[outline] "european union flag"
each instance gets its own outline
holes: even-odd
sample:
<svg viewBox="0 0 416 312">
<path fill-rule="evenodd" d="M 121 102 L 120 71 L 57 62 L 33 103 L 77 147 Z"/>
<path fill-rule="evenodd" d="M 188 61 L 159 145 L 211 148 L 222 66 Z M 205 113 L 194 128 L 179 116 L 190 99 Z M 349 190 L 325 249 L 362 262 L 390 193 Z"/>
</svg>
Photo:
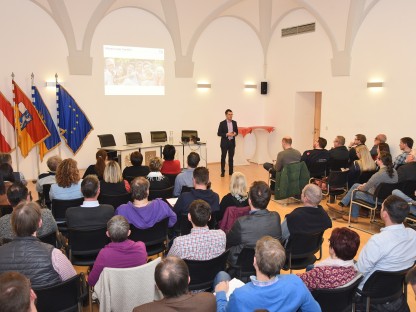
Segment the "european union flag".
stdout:
<svg viewBox="0 0 416 312">
<path fill-rule="evenodd" d="M 49 137 L 39 144 L 39 153 L 41 161 L 43 161 L 44 155 L 59 145 L 61 142 L 60 136 L 48 109 L 45 104 L 36 86 L 32 86 L 32 101 L 35 107 L 38 112 L 41 119 L 48 129 L 51 135 Z"/>
<path fill-rule="evenodd" d="M 64 89 L 61 85 L 57 84 L 57 100 L 58 124 L 61 134 L 64 138 L 68 147 L 73 151 L 74 155 L 76 154 L 89 134 L 94 129 L 87 117 L 70 94 Z"/>
</svg>

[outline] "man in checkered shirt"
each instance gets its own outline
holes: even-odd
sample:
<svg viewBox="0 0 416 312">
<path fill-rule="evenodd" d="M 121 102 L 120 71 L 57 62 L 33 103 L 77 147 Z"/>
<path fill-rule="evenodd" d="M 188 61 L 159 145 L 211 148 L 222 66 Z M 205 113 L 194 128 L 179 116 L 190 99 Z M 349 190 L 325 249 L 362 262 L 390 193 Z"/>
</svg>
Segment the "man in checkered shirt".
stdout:
<svg viewBox="0 0 416 312">
<path fill-rule="evenodd" d="M 226 234 L 221 230 L 210 230 L 207 225 L 211 217 L 211 209 L 209 205 L 206 201 L 197 199 L 191 203 L 189 208 L 188 219 L 192 224 L 193 227 L 190 234 L 177 237 L 174 239 L 173 244 L 167 256 L 176 256 L 183 259 L 194 260 L 209 260 L 217 257 L 225 251 L 226 243 Z"/>
<path fill-rule="evenodd" d="M 400 150 L 404 151 L 394 159 L 394 168 L 397 169 L 397 168 L 405 163 L 407 157 L 411 151 L 413 146 L 413 139 L 409 137 L 404 137 L 400 139 L 400 145 L 399 143 Z"/>
</svg>

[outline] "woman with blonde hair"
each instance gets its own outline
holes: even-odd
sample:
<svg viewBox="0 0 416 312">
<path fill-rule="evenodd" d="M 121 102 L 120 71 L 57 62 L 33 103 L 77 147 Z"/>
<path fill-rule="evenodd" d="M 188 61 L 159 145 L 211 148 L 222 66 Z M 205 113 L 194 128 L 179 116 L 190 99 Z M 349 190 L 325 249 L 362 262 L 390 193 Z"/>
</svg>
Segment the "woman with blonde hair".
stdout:
<svg viewBox="0 0 416 312">
<path fill-rule="evenodd" d="M 97 176 L 99 180 L 103 180 L 103 175 L 107 160 L 108 159 L 106 150 L 101 149 L 97 151 L 96 156 L 96 164 L 90 165 L 86 170 L 83 176 L 84 179 L 87 175 L 88 175 L 92 174 Z"/>
<path fill-rule="evenodd" d="M 56 171 L 56 183 L 51 185 L 50 193 L 49 195 L 51 200 L 54 199 L 67 200 L 80 198 L 84 197 L 81 191 L 81 180 L 77 166 L 77 162 L 71 158 L 69 158 L 62 161 L 59 165 Z"/>
<path fill-rule="evenodd" d="M 358 181 L 358 179 L 361 173 L 371 171 L 376 171 L 376 165 L 374 161 L 371 156 L 370 152 L 365 145 L 360 145 L 355 148 L 358 159 L 354 161 L 351 165 L 349 169 L 348 178 L 348 185 L 351 186 Z"/>
<path fill-rule="evenodd" d="M 240 172 L 234 172 L 231 177 L 230 183 L 229 187 L 230 193 L 229 193 L 223 197 L 220 203 L 220 219 L 222 219 L 225 212 L 228 207 L 233 206 L 240 207 L 244 207 L 248 206 L 247 180 L 244 174 Z"/>
<path fill-rule="evenodd" d="M 103 175 L 103 179 L 100 183 L 100 194 L 109 195 L 120 195 L 125 194 L 130 192 L 130 184 L 125 180 L 123 180 L 119 164 L 115 161 L 111 160 L 106 164 Z"/>
<path fill-rule="evenodd" d="M 165 189 L 170 187 L 171 185 L 169 178 L 162 174 L 160 170 L 161 170 L 163 164 L 163 160 L 159 157 L 155 157 L 150 159 L 149 164 L 150 172 L 146 177 L 149 182 L 150 182 L 150 186 L 149 189 L 152 190 L 160 190 Z"/>
</svg>

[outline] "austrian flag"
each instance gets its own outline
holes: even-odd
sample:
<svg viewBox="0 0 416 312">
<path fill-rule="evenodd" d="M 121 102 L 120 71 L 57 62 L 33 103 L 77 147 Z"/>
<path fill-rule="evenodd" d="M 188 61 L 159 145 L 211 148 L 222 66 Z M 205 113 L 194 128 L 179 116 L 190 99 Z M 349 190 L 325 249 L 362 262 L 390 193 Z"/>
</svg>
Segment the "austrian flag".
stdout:
<svg viewBox="0 0 416 312">
<path fill-rule="evenodd" d="M 14 136 L 15 134 L 14 119 L 14 115 L 13 108 L 8 100 L 4 96 L 0 91 L 0 152 L 7 153 L 11 152 L 15 147 L 15 140 Z"/>
</svg>

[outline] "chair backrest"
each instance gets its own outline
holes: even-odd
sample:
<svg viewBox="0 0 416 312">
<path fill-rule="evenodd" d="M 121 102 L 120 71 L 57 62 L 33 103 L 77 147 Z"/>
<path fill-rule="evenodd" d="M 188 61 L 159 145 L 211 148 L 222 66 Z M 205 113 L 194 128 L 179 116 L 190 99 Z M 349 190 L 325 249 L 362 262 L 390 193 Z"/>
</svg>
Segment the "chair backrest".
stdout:
<svg viewBox="0 0 416 312">
<path fill-rule="evenodd" d="M 327 159 L 318 159 L 318 160 L 314 162 L 309 164 L 309 168 L 308 168 L 310 173 L 310 177 L 319 178 L 325 177 L 326 175 L 327 167 L 328 163 Z"/>
<path fill-rule="evenodd" d="M 164 189 L 159 190 L 151 189 L 149 190 L 149 194 L 148 199 L 151 200 L 158 198 L 160 198 L 164 199 L 173 197 L 173 192 L 174 186 L 171 186 L 171 187 Z"/>
<path fill-rule="evenodd" d="M 84 295 L 83 292 L 85 281 L 84 273 L 81 273 L 57 285 L 41 288 L 34 289 L 37 296 L 37 304 L 36 302 L 37 311 L 41 312 L 60 311 L 79 311 L 81 308 L 81 304 L 80 300 L 82 295 Z"/>
<path fill-rule="evenodd" d="M 101 135 L 97 135 L 99 139 L 100 143 L 100 146 L 103 147 L 114 146 L 116 145 L 114 137 L 112 134 L 105 134 Z"/>
<path fill-rule="evenodd" d="M 11 214 L 13 210 L 12 206 L 10 205 L 0 205 L 0 216 L 5 216 L 3 215 Z"/>
<path fill-rule="evenodd" d="M 131 199 L 131 194 L 129 193 L 125 193 L 127 194 L 116 195 L 112 195 L 100 194 L 98 198 L 100 204 L 106 204 L 110 205 L 114 207 L 114 209 L 118 208 L 120 205 L 128 203 Z"/>
<path fill-rule="evenodd" d="M 329 186 L 329 189 L 334 188 L 344 188 L 348 187 L 348 171 L 331 171 L 328 176 L 327 181 L 326 181 Z"/>
<path fill-rule="evenodd" d="M 284 166 L 281 172 L 276 172 L 275 195 L 275 199 L 283 199 L 301 194 L 302 190 L 309 182 L 310 175 L 306 165 L 304 162 L 300 162 L 296 163 L 292 163 Z"/>
<path fill-rule="evenodd" d="M 391 195 L 393 190 L 399 188 L 399 184 L 397 183 L 380 183 L 377 187 L 374 193 L 374 197 L 378 199 L 378 203 L 381 205 L 381 204 L 387 197 Z"/>
<path fill-rule="evenodd" d="M 253 261 L 255 253 L 255 249 L 254 248 L 244 247 L 239 254 L 237 259 L 235 269 L 236 267 L 236 273 L 238 278 L 241 279 L 245 277 L 248 277 L 252 275 L 255 275 L 255 269 L 253 265 Z"/>
<path fill-rule="evenodd" d="M 323 232 L 317 232 L 315 233 L 295 233 L 290 235 L 287 243 L 285 248 L 286 252 L 286 261 L 290 270 L 291 266 L 291 261 L 296 259 L 300 259 L 307 258 L 313 255 L 317 252 L 321 250 L 321 248 L 323 241 Z"/>
<path fill-rule="evenodd" d="M 51 207 L 51 201 L 49 196 L 50 190 L 52 184 L 43 184 L 42 187 L 42 191 L 43 191 L 42 195 L 43 197 L 43 201 L 44 205 L 50 209 Z"/>
<path fill-rule="evenodd" d="M 152 131 L 150 132 L 151 136 L 151 143 L 164 142 L 168 141 L 167 140 L 167 135 L 166 131 Z"/>
<path fill-rule="evenodd" d="M 185 185 L 183 187 L 182 185 L 181 194 L 185 192 L 190 192 L 193 188 L 194 190 L 194 187 L 190 187 Z"/>
<path fill-rule="evenodd" d="M 184 259 L 188 267 L 191 280 L 189 286 L 189 290 L 196 290 L 207 289 L 211 287 L 215 277 L 218 272 L 225 270 L 227 258 L 228 258 L 229 250 L 224 252 L 224 253 L 217 257 L 209 260 L 204 261 L 190 260 Z"/>
<path fill-rule="evenodd" d="M 415 196 L 416 186 L 416 181 L 406 181 L 401 184 L 400 189 L 401 190 L 407 195 L 412 198 L 416 197 Z"/>
<path fill-rule="evenodd" d="M 331 171 L 340 171 L 342 167 L 343 168 L 348 168 L 349 166 L 349 160 L 348 158 L 343 160 L 337 159 L 330 159 L 328 162 L 328 169 Z"/>
<path fill-rule="evenodd" d="M 175 185 L 175 181 L 178 174 L 164 174 L 164 176 L 165 176 L 169 179 L 170 185 L 174 186 Z"/>
<path fill-rule="evenodd" d="M 238 218 L 249 214 L 250 208 L 249 206 L 243 207 L 242 207 L 231 206 L 226 208 L 224 215 L 219 225 L 220 229 L 227 233 L 229 231 L 230 231 L 233 225 Z"/>
<path fill-rule="evenodd" d="M 51 232 L 51 233 L 43 235 L 44 236 L 39 236 L 38 239 L 44 243 L 46 243 L 52 245 L 56 247 L 57 246 L 56 241 L 56 232 Z"/>
<path fill-rule="evenodd" d="M 70 253 L 70 259 L 72 263 L 75 257 L 83 257 L 95 260 L 95 259 L 99 252 L 104 246 L 110 242 L 109 238 L 106 235 L 107 228 L 105 227 L 94 229 L 75 229 L 69 228 L 69 241 L 68 241 Z"/>
<path fill-rule="evenodd" d="M 360 174 L 358 178 L 358 183 L 362 184 L 368 182 L 368 181 L 371 177 L 371 176 L 377 172 L 376 170 L 372 171 L 366 171 L 360 172 Z"/>
<path fill-rule="evenodd" d="M 126 142 L 126 144 L 132 144 L 143 143 L 142 137 L 140 132 L 125 132 Z"/>
<path fill-rule="evenodd" d="M 166 247 L 165 243 L 167 239 L 168 233 L 168 224 L 169 218 L 165 218 L 157 223 L 153 227 L 146 229 L 141 229 L 137 228 L 132 224 L 130 224 L 131 233 L 129 239 L 136 241 L 141 241 L 145 244 L 148 255 L 160 253 L 165 251 Z"/>
<path fill-rule="evenodd" d="M 311 292 L 313 297 L 319 304 L 321 308 L 322 312 L 335 312 L 352 311 L 352 306 L 355 292 L 359 284 L 363 278 L 362 274 L 359 273 L 354 279 L 352 283 L 348 283 L 347 285 L 333 289 L 316 289 Z"/>
<path fill-rule="evenodd" d="M 100 303 L 100 311 L 105 311 L 130 312 L 136 307 L 155 300 L 161 299 L 161 295 L 155 284 L 154 276 L 155 268 L 161 262 L 161 257 L 140 266 L 131 268 L 104 268 L 97 283 L 94 287 L 94 291 Z"/>
<path fill-rule="evenodd" d="M 66 210 L 71 207 L 75 207 L 80 206 L 83 202 L 83 198 L 76 198 L 78 199 L 66 200 L 53 199 L 51 203 L 51 207 L 52 213 L 56 221 L 66 221 Z"/>
</svg>

